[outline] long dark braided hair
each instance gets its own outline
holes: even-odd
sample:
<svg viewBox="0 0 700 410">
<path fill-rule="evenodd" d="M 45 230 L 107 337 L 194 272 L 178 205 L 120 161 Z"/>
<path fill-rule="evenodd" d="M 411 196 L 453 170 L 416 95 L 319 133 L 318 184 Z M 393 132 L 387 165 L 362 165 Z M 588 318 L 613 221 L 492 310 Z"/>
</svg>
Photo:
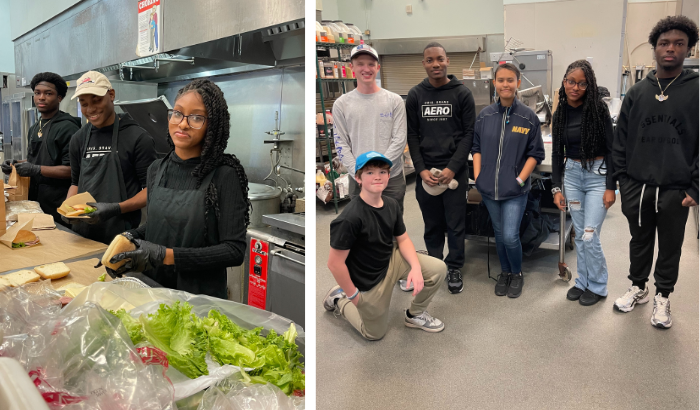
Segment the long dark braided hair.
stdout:
<svg viewBox="0 0 700 410">
<path fill-rule="evenodd" d="M 221 165 L 226 165 L 231 167 L 236 171 L 247 206 L 245 214 L 245 226 L 249 226 L 251 205 L 248 195 L 249 190 L 247 176 L 244 169 L 239 160 L 235 155 L 223 153 L 227 146 L 230 133 L 230 116 L 224 94 L 216 84 L 207 79 L 196 79 L 178 91 L 175 101 L 187 92 L 196 92 L 201 97 L 207 113 L 206 132 L 203 141 L 200 164 L 196 166 L 191 174 L 198 179 L 195 187 L 199 188 L 205 176 Z M 219 216 L 218 195 L 213 181 L 207 189 L 205 200 L 205 215 L 208 215 L 210 209 L 214 210 L 217 220 Z M 175 148 L 169 132 L 167 137 L 171 148 Z"/>
<path fill-rule="evenodd" d="M 588 86 L 585 91 L 581 124 L 581 137 L 580 158 L 582 166 L 589 171 L 595 159 L 601 148 L 606 148 L 606 125 L 610 117 L 607 105 L 602 101 L 593 69 L 589 62 L 585 60 L 576 60 L 568 66 L 564 80 L 568 74 L 577 69 L 582 69 Z M 559 103 L 552 120 L 553 151 L 562 158 L 565 154 L 564 149 L 565 135 L 567 123 L 567 97 L 563 85 L 559 91 Z"/>
</svg>

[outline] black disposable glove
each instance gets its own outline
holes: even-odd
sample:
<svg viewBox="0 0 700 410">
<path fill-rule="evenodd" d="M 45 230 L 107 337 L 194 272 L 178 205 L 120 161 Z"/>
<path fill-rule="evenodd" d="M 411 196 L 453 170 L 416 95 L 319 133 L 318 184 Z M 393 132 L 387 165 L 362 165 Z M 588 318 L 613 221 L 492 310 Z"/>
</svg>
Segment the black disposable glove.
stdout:
<svg viewBox="0 0 700 410">
<path fill-rule="evenodd" d="M 128 261 L 114 273 L 119 275 L 125 272 L 130 271 L 143 272 L 147 270 L 153 270 L 162 265 L 166 254 L 166 247 L 161 245 L 139 239 L 131 240 L 136 246 L 137 250 L 120 253 L 114 256 L 110 259 L 110 263 L 117 263 L 123 260 Z"/>
<path fill-rule="evenodd" d="M 86 215 L 90 219 L 84 219 L 85 222 L 89 224 L 98 224 L 106 221 L 112 218 L 121 214 L 121 209 L 119 203 L 98 203 L 90 202 L 85 205 L 87 205 L 96 208 L 95 212 Z"/>
<path fill-rule="evenodd" d="M 19 175 L 25 177 L 33 177 L 41 175 L 41 165 L 35 165 L 31 163 L 27 162 L 17 163 L 15 167 Z"/>
<path fill-rule="evenodd" d="M 12 170 L 12 165 L 18 162 L 16 161 L 18 160 L 11 159 L 13 160 L 5 160 L 0 166 L 2 172 L 8 175 L 11 174 Z"/>
</svg>

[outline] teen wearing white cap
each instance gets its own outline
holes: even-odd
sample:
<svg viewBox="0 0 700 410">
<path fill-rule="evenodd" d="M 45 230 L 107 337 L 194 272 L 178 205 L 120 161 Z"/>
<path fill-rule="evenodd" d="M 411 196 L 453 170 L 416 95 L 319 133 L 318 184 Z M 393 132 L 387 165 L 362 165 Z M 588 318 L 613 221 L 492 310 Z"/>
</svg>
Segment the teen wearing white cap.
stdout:
<svg viewBox="0 0 700 410">
<path fill-rule="evenodd" d="M 351 55 L 351 67 L 357 80 L 357 88 L 337 99 L 333 106 L 334 128 L 334 140 L 338 155 L 353 178 L 355 174 L 355 165 L 357 154 L 372 150 L 381 153 L 391 160 L 393 164 L 391 169 L 389 182 L 384 194 L 397 200 L 403 214 L 403 204 L 406 188 L 402 157 L 406 144 L 406 113 L 403 99 L 397 94 L 379 87 L 375 81 L 380 69 L 378 53 L 371 46 L 364 44 L 353 48 Z M 357 184 L 352 177 L 350 183 L 350 193 L 353 197 L 359 193 Z"/>
<path fill-rule="evenodd" d="M 116 114 L 114 107 L 115 92 L 106 76 L 96 71 L 89 71 L 81 76 L 77 82 L 76 94 L 71 99 L 78 99 L 82 114 L 89 122 L 80 129 L 72 138 L 70 146 L 71 186 L 68 192 L 68 198 L 79 193 L 88 192 L 97 200 L 93 205 L 98 209 L 85 220 L 75 219 L 68 220 L 74 231 L 87 238 L 108 244 L 115 236 L 129 229 L 137 228 L 141 220 L 141 208 L 145 207 L 147 199 L 146 187 L 148 166 L 156 159 L 154 139 L 127 114 Z"/>
</svg>

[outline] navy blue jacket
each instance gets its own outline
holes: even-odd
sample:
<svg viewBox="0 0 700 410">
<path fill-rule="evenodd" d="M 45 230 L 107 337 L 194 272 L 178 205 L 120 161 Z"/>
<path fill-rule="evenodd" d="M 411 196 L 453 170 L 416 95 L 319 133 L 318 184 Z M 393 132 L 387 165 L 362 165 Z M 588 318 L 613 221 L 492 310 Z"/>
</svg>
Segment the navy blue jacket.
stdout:
<svg viewBox="0 0 700 410">
<path fill-rule="evenodd" d="M 539 120 L 536 115 L 531 109 L 515 99 L 511 107 L 504 107 L 498 102 L 483 109 L 477 118 L 475 124 L 472 153 L 481 153 L 481 168 L 479 176 L 476 182 L 476 186 L 481 195 L 493 200 L 503 200 L 513 198 L 527 193 L 531 187 L 530 178 L 525 181 L 525 185 L 521 187 L 516 179 L 522 170 L 528 158 L 532 157 L 536 159 L 538 164 L 545 158 L 544 145 L 542 140 Z"/>
</svg>

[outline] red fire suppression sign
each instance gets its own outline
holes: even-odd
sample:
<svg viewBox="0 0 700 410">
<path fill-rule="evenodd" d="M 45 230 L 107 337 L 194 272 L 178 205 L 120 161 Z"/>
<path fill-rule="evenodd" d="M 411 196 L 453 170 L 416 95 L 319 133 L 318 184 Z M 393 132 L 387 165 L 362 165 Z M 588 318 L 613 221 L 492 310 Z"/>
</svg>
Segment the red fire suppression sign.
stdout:
<svg viewBox="0 0 700 410">
<path fill-rule="evenodd" d="M 248 292 L 248 305 L 256 307 L 265 310 L 267 293 L 267 279 L 268 255 L 269 243 L 256 239 L 252 239 L 250 245 L 249 281 Z"/>
</svg>

